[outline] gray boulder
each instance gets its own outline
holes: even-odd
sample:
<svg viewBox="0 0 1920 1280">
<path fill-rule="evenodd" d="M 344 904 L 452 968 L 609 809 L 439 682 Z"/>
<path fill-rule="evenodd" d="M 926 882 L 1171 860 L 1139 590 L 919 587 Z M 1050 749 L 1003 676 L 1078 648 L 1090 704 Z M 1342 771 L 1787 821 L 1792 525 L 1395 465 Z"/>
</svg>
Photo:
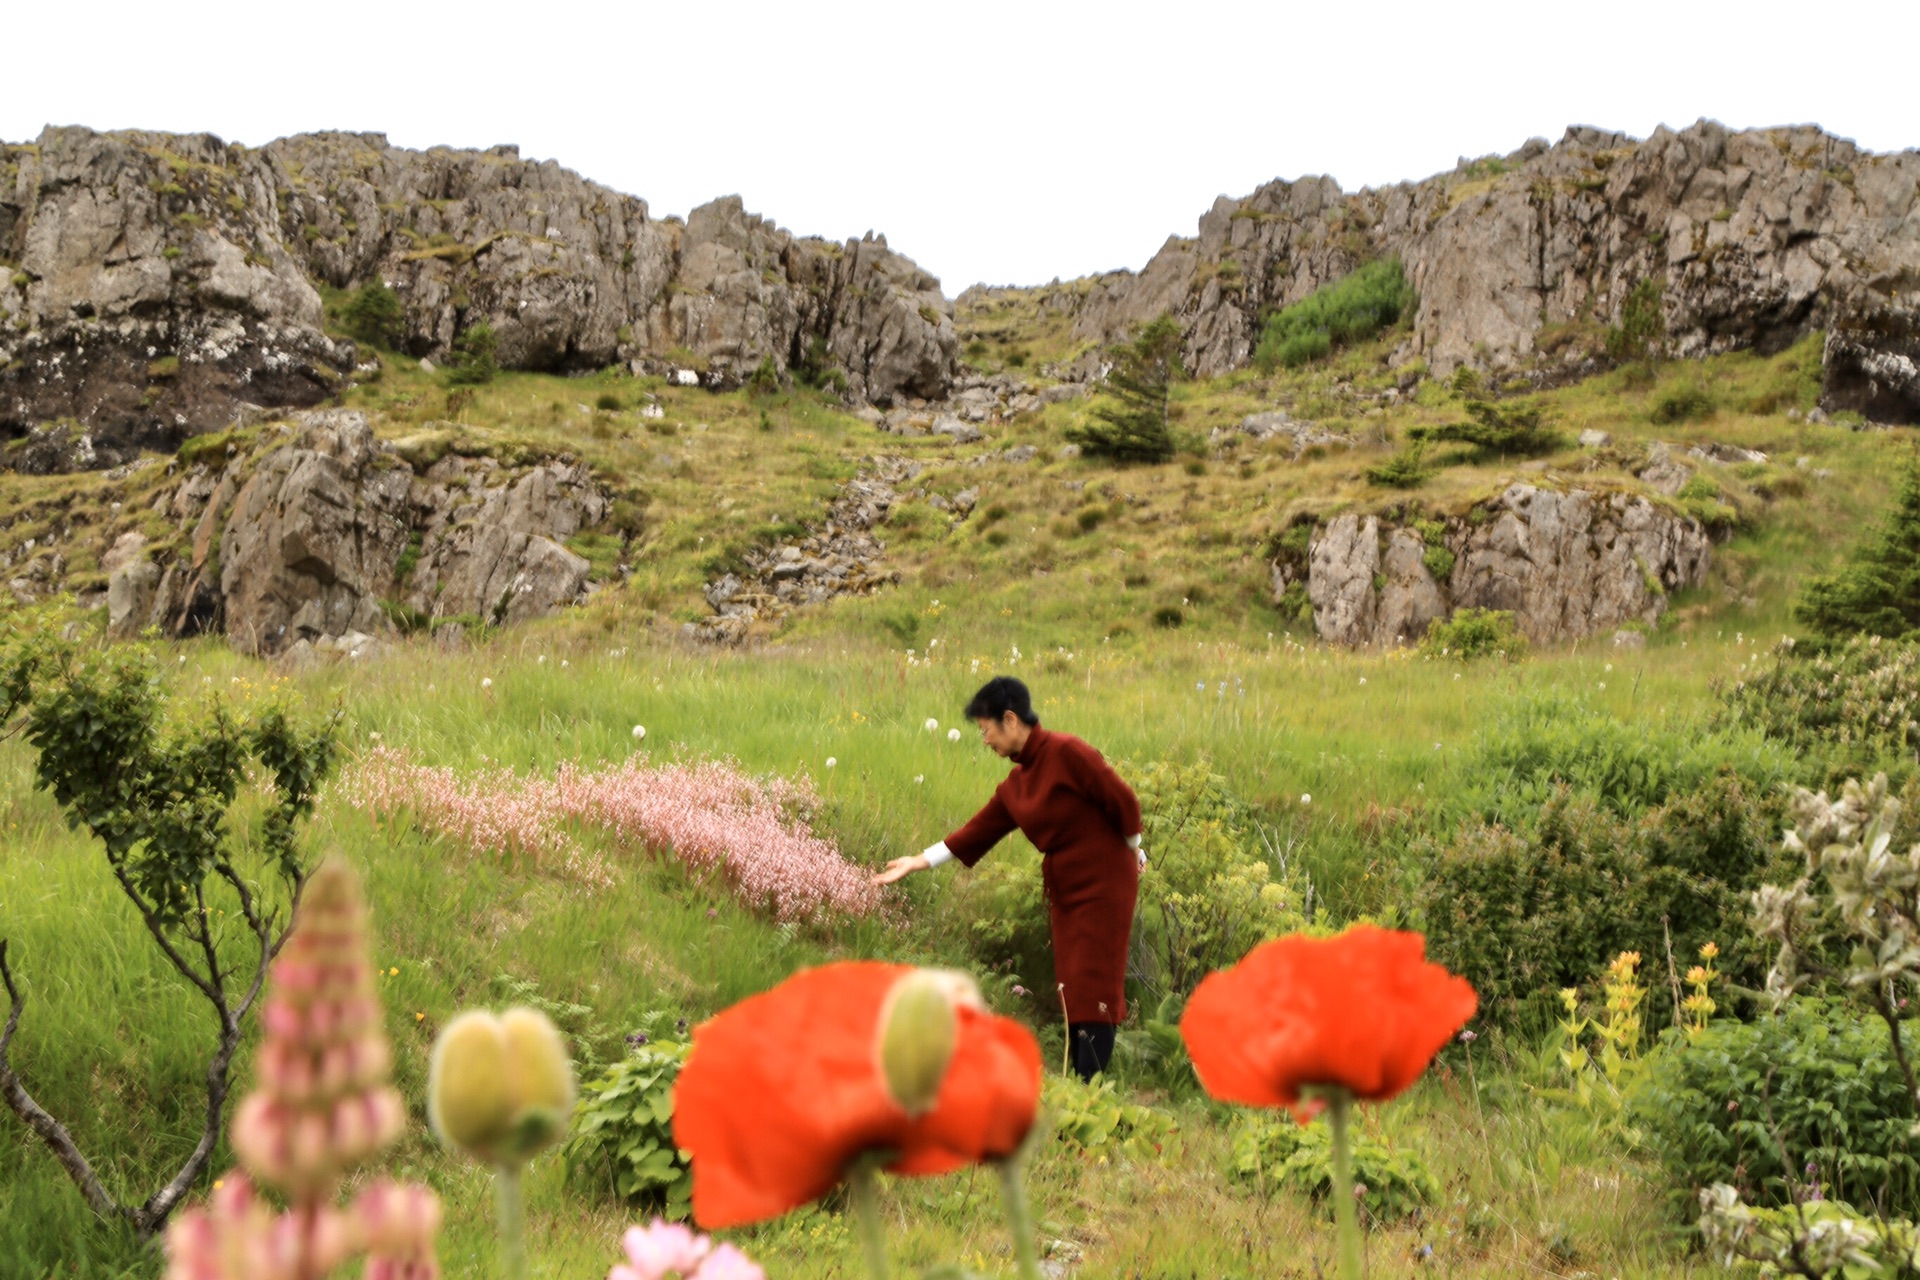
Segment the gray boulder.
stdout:
<svg viewBox="0 0 1920 1280">
<path fill-rule="evenodd" d="M 1453 562 L 1445 582 L 1434 578 L 1424 537 L 1410 528 L 1383 529 L 1378 516 L 1349 514 L 1332 519 L 1309 546 L 1307 590 L 1321 638 L 1346 647 L 1385 647 L 1419 641 L 1431 624 L 1464 607 L 1511 611 L 1521 631 L 1537 642 L 1554 643 L 1617 630 L 1632 622 L 1653 623 L 1665 609 L 1670 592 L 1703 582 L 1710 559 L 1710 541 L 1701 525 L 1636 495 L 1558 491 L 1516 483 L 1493 504 L 1492 518 L 1477 525 L 1463 520 L 1449 522 L 1443 545 Z M 1288 582 L 1284 566 L 1274 566 L 1275 601 Z"/>
</svg>

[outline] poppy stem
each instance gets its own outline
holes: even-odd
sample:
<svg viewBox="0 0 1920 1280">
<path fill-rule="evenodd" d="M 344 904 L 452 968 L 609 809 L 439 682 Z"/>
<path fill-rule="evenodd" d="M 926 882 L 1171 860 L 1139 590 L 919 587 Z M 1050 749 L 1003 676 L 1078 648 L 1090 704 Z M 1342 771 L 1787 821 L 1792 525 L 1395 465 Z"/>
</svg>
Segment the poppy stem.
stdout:
<svg viewBox="0 0 1920 1280">
<path fill-rule="evenodd" d="M 1342 1280 L 1362 1280 L 1362 1258 L 1351 1157 L 1349 1124 L 1353 1103 L 1353 1095 L 1346 1088 L 1335 1087 L 1326 1089 L 1333 1164 L 1331 1193 L 1334 1203 Z"/>
<path fill-rule="evenodd" d="M 496 1169 L 497 1212 L 501 1243 L 501 1269 L 505 1280 L 523 1280 L 527 1273 L 525 1251 L 525 1214 L 521 1166 L 503 1164 Z"/>
<path fill-rule="evenodd" d="M 1040 1280 L 1041 1274 L 1038 1264 L 1032 1215 L 1025 1188 L 1023 1161 L 1017 1156 L 1000 1162 L 999 1167 L 1006 1210 L 1014 1240 L 1018 1271 L 1021 1280 Z"/>
<path fill-rule="evenodd" d="M 877 1184 L 873 1163 L 863 1160 L 855 1163 L 850 1176 L 850 1190 L 870 1273 L 874 1280 L 887 1280 L 888 1272 L 883 1225 L 878 1205 Z"/>
</svg>

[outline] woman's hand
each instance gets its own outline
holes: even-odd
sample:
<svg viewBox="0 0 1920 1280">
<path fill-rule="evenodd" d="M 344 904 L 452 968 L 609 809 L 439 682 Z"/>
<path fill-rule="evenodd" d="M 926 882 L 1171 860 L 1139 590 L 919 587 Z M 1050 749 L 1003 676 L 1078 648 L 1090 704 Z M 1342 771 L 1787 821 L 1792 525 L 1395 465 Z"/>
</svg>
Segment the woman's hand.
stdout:
<svg viewBox="0 0 1920 1280">
<path fill-rule="evenodd" d="M 929 865 L 924 855 L 912 855 L 891 860 L 885 869 L 871 876 L 870 880 L 873 885 L 880 886 L 895 883 L 913 872 L 926 869 Z"/>
</svg>

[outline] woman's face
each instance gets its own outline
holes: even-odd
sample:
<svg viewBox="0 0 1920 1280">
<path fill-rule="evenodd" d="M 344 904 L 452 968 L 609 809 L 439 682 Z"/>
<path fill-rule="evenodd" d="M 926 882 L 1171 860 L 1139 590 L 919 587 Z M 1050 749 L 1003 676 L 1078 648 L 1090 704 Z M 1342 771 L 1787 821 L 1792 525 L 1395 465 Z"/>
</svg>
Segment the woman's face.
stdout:
<svg viewBox="0 0 1920 1280">
<path fill-rule="evenodd" d="M 998 755 L 1004 758 L 1012 757 L 1024 744 L 1030 729 L 1013 713 L 1008 711 L 999 720 L 981 719 L 976 721 L 985 744 Z"/>
</svg>

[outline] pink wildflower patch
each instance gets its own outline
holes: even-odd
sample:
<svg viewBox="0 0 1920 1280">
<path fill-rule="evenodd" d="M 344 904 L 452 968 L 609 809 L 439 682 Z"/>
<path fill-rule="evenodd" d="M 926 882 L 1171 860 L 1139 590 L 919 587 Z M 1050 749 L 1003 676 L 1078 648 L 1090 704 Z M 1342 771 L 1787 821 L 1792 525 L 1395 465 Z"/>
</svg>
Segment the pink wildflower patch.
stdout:
<svg viewBox="0 0 1920 1280">
<path fill-rule="evenodd" d="M 377 817 L 407 810 L 420 825 L 474 852 L 520 857 L 603 888 L 612 882 L 605 860 L 580 845 L 577 829 L 600 830 L 621 846 L 669 853 L 694 870 L 721 875 L 749 904 L 764 905 L 780 920 L 869 914 L 882 902 L 864 871 L 844 859 L 833 842 L 814 833 L 808 819 L 818 802 L 809 784 L 777 777 L 756 778 L 722 762 L 648 765 L 635 758 L 598 771 L 563 763 L 550 778 L 500 768 L 464 777 L 451 768 L 416 765 L 398 750 L 379 745 L 366 753 L 341 781 L 348 802 Z"/>
</svg>

